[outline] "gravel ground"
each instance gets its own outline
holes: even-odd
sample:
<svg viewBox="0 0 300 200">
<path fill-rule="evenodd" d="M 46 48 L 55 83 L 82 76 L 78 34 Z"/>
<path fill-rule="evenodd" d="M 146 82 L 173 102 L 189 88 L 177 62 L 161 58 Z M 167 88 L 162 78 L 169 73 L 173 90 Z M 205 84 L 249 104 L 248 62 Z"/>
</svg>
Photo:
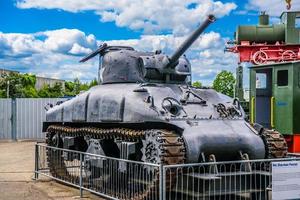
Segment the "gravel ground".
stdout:
<svg viewBox="0 0 300 200">
<path fill-rule="evenodd" d="M 75 199 L 79 199 L 79 190 L 75 188 L 58 183 L 42 176 L 39 177 L 41 178 L 37 181 L 32 180 L 34 167 L 34 142 L 0 142 L 0 200 L 42 200 L 55 199 L 64 200 Z M 103 199 L 98 197 L 87 192 L 84 192 L 84 199 Z"/>
</svg>

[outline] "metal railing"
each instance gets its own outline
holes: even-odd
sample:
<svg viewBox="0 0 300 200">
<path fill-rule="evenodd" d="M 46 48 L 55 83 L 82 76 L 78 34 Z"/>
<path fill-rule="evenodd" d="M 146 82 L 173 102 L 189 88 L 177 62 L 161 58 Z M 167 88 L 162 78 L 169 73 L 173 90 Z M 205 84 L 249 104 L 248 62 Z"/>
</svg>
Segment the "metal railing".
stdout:
<svg viewBox="0 0 300 200">
<path fill-rule="evenodd" d="M 206 199 L 229 200 L 233 199 L 266 200 L 272 200 L 272 162 L 291 161 L 300 161 L 300 155 L 296 154 L 289 154 L 289 157 L 280 159 L 247 160 L 238 161 L 218 162 L 201 163 L 163 166 L 163 178 L 170 178 L 164 181 L 163 195 L 163 199 L 178 200 L 186 199 L 191 200 Z"/>
<path fill-rule="evenodd" d="M 43 175 L 73 186 L 79 188 L 81 198 L 84 190 L 97 194 L 110 199 L 161 199 L 159 200 L 207 199 L 271 199 L 272 183 L 272 162 L 285 161 L 300 161 L 300 156 L 296 154 L 290 154 L 289 158 L 279 159 L 257 160 L 249 160 L 225 162 L 214 162 L 176 165 L 159 165 L 115 158 L 92 154 L 76 151 L 47 146 L 45 144 L 37 143 L 35 149 L 35 179 L 39 179 L 38 175 Z"/>
<path fill-rule="evenodd" d="M 38 175 L 43 175 L 73 186 L 79 188 L 81 198 L 84 190 L 91 192 L 110 199 L 148 199 L 152 200 L 159 199 L 161 193 L 159 189 L 162 188 L 162 183 L 160 183 L 162 173 L 161 172 L 162 167 L 159 165 L 115 158 L 81 152 L 73 150 L 70 150 L 47 146 L 45 144 L 37 143 L 35 147 L 35 179 L 39 179 Z"/>
</svg>

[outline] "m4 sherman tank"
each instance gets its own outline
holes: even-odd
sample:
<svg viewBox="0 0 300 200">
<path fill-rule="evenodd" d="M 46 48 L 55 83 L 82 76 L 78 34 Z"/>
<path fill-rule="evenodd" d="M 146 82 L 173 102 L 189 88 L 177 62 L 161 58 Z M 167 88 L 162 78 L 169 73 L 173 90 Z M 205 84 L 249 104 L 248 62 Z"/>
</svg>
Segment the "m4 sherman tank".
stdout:
<svg viewBox="0 0 300 200">
<path fill-rule="evenodd" d="M 79 95 L 74 98 L 54 107 L 47 111 L 46 120 L 43 127 L 47 135 L 47 145 L 113 157 L 166 165 L 171 164 L 205 162 L 212 158 L 218 161 L 242 159 L 245 154 L 250 159 L 258 159 L 282 157 L 286 155 L 286 143 L 278 132 L 265 129 L 257 125 L 253 126 L 244 120 L 245 115 L 237 99 L 233 99 L 217 92 L 212 89 L 202 88 L 204 89 L 195 88 L 190 85 L 191 69 L 190 63 L 183 54 L 193 43 L 211 22 L 216 19 L 211 14 L 200 27 L 196 29 L 170 57 L 159 52 L 141 52 L 125 46 L 110 46 L 103 44 L 95 51 L 81 60 L 83 62 L 97 55 L 100 55 L 100 71 L 102 83 Z M 51 172 L 66 179 L 72 176 L 55 166 L 63 166 L 64 160 L 76 159 L 68 156 L 60 156 L 55 153 L 48 152 L 48 159 Z M 87 156 L 84 160 L 85 166 L 101 168 Z"/>
</svg>

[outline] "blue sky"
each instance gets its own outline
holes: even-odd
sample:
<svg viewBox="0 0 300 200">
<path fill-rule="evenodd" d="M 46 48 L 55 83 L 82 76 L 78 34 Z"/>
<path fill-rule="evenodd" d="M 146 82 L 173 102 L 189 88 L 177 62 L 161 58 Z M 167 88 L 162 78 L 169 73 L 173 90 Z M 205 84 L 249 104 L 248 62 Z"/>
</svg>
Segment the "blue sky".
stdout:
<svg viewBox="0 0 300 200">
<path fill-rule="evenodd" d="M 5 19 L 0 24 L 0 31 L 6 33 L 32 33 L 41 31 L 65 28 L 72 29 L 78 29 L 83 31 L 87 34 L 93 34 L 98 38 L 102 40 L 123 39 L 139 38 L 139 36 L 143 34 L 143 30 L 132 30 L 128 28 L 116 26 L 114 22 L 107 22 L 101 23 L 99 20 L 99 16 L 95 15 L 93 11 L 88 11 L 76 13 L 67 12 L 62 10 L 54 9 L 37 9 L 33 8 L 29 9 L 19 9 L 16 5 L 17 1 L 9 0 L 2 0 L 0 3 L 0 15 L 1 19 Z M 231 37 L 237 24 L 247 24 L 256 23 L 258 17 L 243 15 L 236 15 L 232 13 L 228 16 L 226 16 L 216 22 L 213 27 L 211 27 L 207 30 L 214 30 L 219 32 L 225 36 Z M 237 6 L 242 8 L 245 5 L 243 1 L 221 1 L 224 2 L 234 2 Z"/>
<path fill-rule="evenodd" d="M 96 59 L 84 64 L 78 64 L 79 59 L 103 42 L 111 44 L 131 45 L 140 50 L 152 51 L 160 48 L 167 53 L 171 53 L 173 48 L 177 47 L 187 34 L 200 23 L 207 14 L 213 13 L 219 18 L 195 44 L 187 54 L 193 65 L 193 80 L 201 80 L 205 85 L 210 85 L 215 75 L 222 69 L 234 71 L 237 61 L 236 55 L 224 54 L 223 51 L 226 40 L 233 37 L 234 30 L 238 24 L 256 24 L 259 11 L 265 10 L 272 16 L 278 16 L 285 8 L 284 0 L 244 0 L 240 1 L 234 0 L 219 1 L 211 0 L 178 0 L 168 1 L 150 0 L 146 1 L 140 0 L 87 0 L 82 2 L 66 0 L 0 0 L 0 68 L 10 69 L 33 73 L 43 76 L 66 79 L 73 79 L 77 77 L 83 80 L 93 79 L 97 73 L 97 63 Z M 292 2 L 293 9 L 300 9 L 300 3 Z"/>
</svg>

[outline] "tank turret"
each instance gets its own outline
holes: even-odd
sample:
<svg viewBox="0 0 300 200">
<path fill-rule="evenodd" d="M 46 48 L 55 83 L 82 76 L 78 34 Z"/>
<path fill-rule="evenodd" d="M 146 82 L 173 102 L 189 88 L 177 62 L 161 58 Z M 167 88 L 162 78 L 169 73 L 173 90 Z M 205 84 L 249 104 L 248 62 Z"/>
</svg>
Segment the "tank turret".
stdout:
<svg viewBox="0 0 300 200">
<path fill-rule="evenodd" d="M 135 51 L 132 47 L 118 46 L 109 46 L 105 43 L 103 44 L 96 50 L 79 61 L 84 62 L 99 54 L 102 59 L 101 67 L 103 83 L 120 82 L 143 82 L 147 81 L 162 82 L 182 82 L 186 81 L 186 77 L 191 75 L 190 64 L 188 60 L 183 55 L 187 50 L 211 23 L 215 21 L 215 17 L 213 15 L 209 15 L 202 25 L 197 28 L 181 45 L 170 57 L 160 52 L 162 51 L 150 52 L 143 52 Z"/>
<path fill-rule="evenodd" d="M 156 69 L 158 74 L 164 74 L 165 81 L 168 82 L 172 79 L 172 75 L 180 79 L 181 76 L 186 76 L 190 74 L 190 72 L 184 72 L 176 70 L 176 67 L 181 68 L 181 65 L 186 66 L 186 67 L 190 65 L 188 61 L 183 59 L 184 60 L 180 60 L 181 57 L 186 51 L 196 40 L 200 35 L 209 25 L 210 24 L 215 21 L 215 17 L 213 15 L 209 15 L 202 25 L 197 28 L 181 45 L 172 55 L 173 56 L 169 57 L 166 55 L 156 55 L 151 57 L 147 56 L 141 56 L 140 58 L 145 69 Z M 149 76 L 151 77 L 149 78 L 156 78 L 155 74 L 154 77 Z"/>
</svg>

